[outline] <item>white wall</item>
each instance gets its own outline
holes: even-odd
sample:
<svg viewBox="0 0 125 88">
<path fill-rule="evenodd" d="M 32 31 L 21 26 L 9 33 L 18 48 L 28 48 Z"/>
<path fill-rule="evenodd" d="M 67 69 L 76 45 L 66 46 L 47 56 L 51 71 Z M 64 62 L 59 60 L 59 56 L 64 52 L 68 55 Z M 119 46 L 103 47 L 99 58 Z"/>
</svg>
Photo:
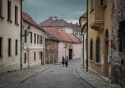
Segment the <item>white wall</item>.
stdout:
<svg viewBox="0 0 125 88">
<path fill-rule="evenodd" d="M 81 57 L 81 43 L 79 44 L 68 43 L 64 42 L 59 42 L 59 46 L 58 50 L 59 48 L 58 53 L 58 58 L 59 56 L 58 61 L 58 62 L 62 62 L 62 57 L 64 56 L 65 58 L 65 47 L 64 49 L 65 45 L 66 43 L 67 45 L 67 46 L 71 45 L 72 44 L 73 47 L 72 48 L 74 56 L 73 54 L 72 59 L 76 59 Z M 66 49 L 66 56 L 70 57 L 69 56 L 69 47 L 68 47 Z"/>
<path fill-rule="evenodd" d="M 87 54 L 86 50 L 87 46 L 86 48 L 86 38 L 87 40 L 86 36 L 86 32 L 84 32 L 84 65 L 86 68 L 86 52 Z"/>
<path fill-rule="evenodd" d="M 79 44 L 73 44 L 73 55 L 74 53 L 73 59 L 81 58 L 81 50 L 82 46 L 81 48 L 81 43 Z"/>
<path fill-rule="evenodd" d="M 9 0 L 1 0 L 3 1 L 2 4 L 2 17 L 5 17 L 3 18 L 0 17 L 0 37 L 2 37 L 2 57 L 0 57 L 0 73 L 4 72 L 11 71 L 15 70 L 20 69 L 20 26 L 21 26 L 20 21 L 20 17 L 21 19 L 20 14 L 21 14 L 20 11 L 20 0 L 11 0 L 11 21 L 13 22 L 8 21 L 7 18 L 8 20 L 7 14 L 8 16 L 7 11 L 7 1 Z M 15 24 L 15 4 L 18 8 L 18 23 L 19 25 Z M 8 41 L 9 37 L 11 40 L 11 56 L 8 56 Z M 18 53 L 16 56 L 15 53 L 15 40 L 18 40 Z"/>
</svg>

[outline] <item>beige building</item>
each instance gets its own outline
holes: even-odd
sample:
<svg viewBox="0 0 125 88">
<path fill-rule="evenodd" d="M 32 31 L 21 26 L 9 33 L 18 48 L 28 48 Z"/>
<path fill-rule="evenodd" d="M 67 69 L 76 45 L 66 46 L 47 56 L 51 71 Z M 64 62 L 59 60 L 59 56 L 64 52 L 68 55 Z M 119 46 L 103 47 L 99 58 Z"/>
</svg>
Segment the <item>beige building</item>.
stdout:
<svg viewBox="0 0 125 88">
<path fill-rule="evenodd" d="M 111 37 L 111 0 L 89 0 L 88 3 L 88 56 L 89 62 L 88 60 L 89 68 L 89 72 L 91 72 L 91 73 L 96 75 L 102 78 L 107 78 L 105 79 L 110 80 L 111 76 L 111 41 L 110 43 Z"/>
<path fill-rule="evenodd" d="M 45 64 L 45 59 L 44 61 L 45 57 L 45 36 L 44 38 L 45 34 L 45 31 L 41 28 L 37 24 L 26 12 L 22 12 L 22 67 L 25 68 L 34 66 L 38 65 Z"/>
<path fill-rule="evenodd" d="M 20 13 L 21 15 L 21 0 L 0 0 L 0 73 L 11 71 L 13 71 L 19 69 L 20 69 L 20 37 L 21 17 Z"/>
</svg>

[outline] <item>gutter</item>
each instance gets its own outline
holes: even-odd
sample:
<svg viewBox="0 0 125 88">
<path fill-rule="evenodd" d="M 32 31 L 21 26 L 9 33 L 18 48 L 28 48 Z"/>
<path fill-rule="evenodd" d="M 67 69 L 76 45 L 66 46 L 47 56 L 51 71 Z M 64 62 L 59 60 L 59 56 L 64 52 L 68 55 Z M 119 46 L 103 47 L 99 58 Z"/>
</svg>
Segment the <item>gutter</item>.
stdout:
<svg viewBox="0 0 125 88">
<path fill-rule="evenodd" d="M 88 0 L 87 1 L 87 14 L 86 12 L 87 16 L 87 21 L 86 26 L 87 24 L 86 29 L 86 35 L 87 33 L 86 37 L 87 39 L 86 46 L 87 50 L 86 48 L 87 52 L 86 50 L 86 70 L 88 73 Z"/>
<path fill-rule="evenodd" d="M 20 3 L 21 6 L 20 11 L 21 14 L 20 17 L 21 15 L 20 19 L 21 17 L 20 22 L 20 67 L 22 70 L 22 1 L 24 0 L 21 0 Z"/>
</svg>

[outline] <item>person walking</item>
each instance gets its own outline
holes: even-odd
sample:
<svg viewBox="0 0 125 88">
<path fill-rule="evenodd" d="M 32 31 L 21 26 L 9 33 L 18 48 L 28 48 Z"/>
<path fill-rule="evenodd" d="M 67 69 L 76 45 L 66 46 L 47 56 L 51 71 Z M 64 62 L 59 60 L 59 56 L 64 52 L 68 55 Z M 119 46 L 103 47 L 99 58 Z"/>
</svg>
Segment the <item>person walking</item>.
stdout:
<svg viewBox="0 0 125 88">
<path fill-rule="evenodd" d="M 68 56 L 66 56 L 65 61 L 66 68 L 68 65 Z"/>
<path fill-rule="evenodd" d="M 62 62 L 64 68 L 64 61 L 65 63 L 64 57 L 62 57 Z"/>
</svg>

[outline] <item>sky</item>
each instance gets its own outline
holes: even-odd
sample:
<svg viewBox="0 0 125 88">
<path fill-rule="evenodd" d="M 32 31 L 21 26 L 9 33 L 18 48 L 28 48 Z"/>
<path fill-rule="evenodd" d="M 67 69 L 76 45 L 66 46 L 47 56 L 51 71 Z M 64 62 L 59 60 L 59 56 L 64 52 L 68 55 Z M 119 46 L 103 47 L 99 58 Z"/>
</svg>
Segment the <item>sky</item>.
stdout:
<svg viewBox="0 0 125 88">
<path fill-rule="evenodd" d="M 69 23 L 71 23 L 71 22 L 75 24 L 78 23 L 79 25 L 79 19 L 82 14 L 86 12 L 86 7 L 87 3 L 86 5 L 87 1 L 85 0 L 23 0 L 22 3 L 22 10 L 28 14 L 28 16 L 29 14 L 31 18 L 39 24 L 40 23 L 46 20 L 51 16 L 57 16 L 59 20 L 60 19 L 63 19 Z"/>
</svg>

